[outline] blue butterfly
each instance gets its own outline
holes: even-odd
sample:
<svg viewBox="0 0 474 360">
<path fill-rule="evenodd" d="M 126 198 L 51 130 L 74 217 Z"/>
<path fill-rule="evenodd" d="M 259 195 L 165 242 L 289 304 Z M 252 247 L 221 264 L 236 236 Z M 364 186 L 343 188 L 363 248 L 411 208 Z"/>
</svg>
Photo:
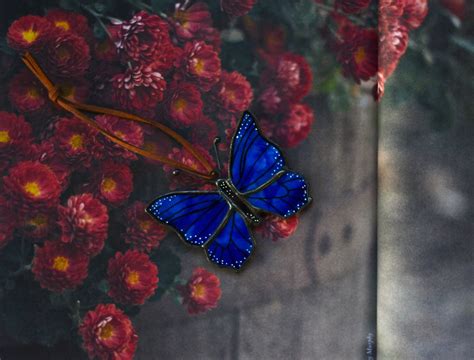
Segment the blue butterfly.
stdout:
<svg viewBox="0 0 474 360">
<path fill-rule="evenodd" d="M 248 112 L 244 112 L 233 138 L 230 150 L 229 179 L 220 179 L 216 181 L 217 191 L 191 191 L 170 193 L 157 198 L 145 209 L 148 213 L 161 222 L 172 227 L 186 243 L 204 248 L 209 260 L 222 267 L 240 269 L 252 253 L 255 244 L 248 226 L 261 223 L 260 212 L 275 214 L 285 218 L 296 213 L 311 201 L 305 180 L 299 174 L 285 169 L 285 163 L 281 151 L 263 136 L 257 126 L 254 117 Z"/>
</svg>

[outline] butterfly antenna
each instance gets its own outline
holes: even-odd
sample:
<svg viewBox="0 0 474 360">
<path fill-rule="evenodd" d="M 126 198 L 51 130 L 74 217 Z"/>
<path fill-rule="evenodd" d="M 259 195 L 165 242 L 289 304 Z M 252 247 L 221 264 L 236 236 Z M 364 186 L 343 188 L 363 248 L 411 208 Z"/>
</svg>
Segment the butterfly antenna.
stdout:
<svg viewBox="0 0 474 360">
<path fill-rule="evenodd" d="M 214 141 L 213 142 L 213 147 L 215 155 L 217 165 L 219 170 L 221 170 L 221 165 L 218 148 L 218 144 L 220 143 L 221 139 L 220 137 L 215 137 Z"/>
</svg>

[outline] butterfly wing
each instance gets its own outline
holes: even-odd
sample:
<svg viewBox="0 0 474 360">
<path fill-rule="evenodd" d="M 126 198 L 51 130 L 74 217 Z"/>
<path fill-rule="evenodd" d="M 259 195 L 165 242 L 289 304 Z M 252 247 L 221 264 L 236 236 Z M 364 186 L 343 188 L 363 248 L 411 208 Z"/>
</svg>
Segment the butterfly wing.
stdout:
<svg viewBox="0 0 474 360">
<path fill-rule="evenodd" d="M 214 234 L 226 217 L 230 209 L 229 205 L 218 192 L 193 192 L 178 192 L 167 194 L 156 199 L 148 206 L 146 210 L 151 216 L 175 229 L 188 244 L 203 246 Z"/>
<path fill-rule="evenodd" d="M 229 267 L 239 270 L 247 260 L 253 249 L 254 245 L 252 237 L 245 221 L 241 214 L 237 211 L 231 210 L 220 228 L 206 246 L 206 250 L 209 260 L 222 267 Z"/>
<path fill-rule="evenodd" d="M 245 194 L 246 200 L 254 207 L 262 211 L 275 214 L 286 218 L 294 214 L 309 203 L 311 199 L 308 193 L 307 185 L 302 176 L 294 172 L 288 171 L 282 171 L 277 175 L 275 180 L 266 184 L 255 190 Z"/>
<path fill-rule="evenodd" d="M 282 154 L 278 148 L 267 140 L 260 132 L 256 124 L 254 117 L 248 112 L 244 112 L 232 141 L 229 169 L 229 176 L 233 184 L 240 193 L 243 193 L 254 190 L 271 180 L 278 172 L 282 170 L 285 164 Z"/>
</svg>

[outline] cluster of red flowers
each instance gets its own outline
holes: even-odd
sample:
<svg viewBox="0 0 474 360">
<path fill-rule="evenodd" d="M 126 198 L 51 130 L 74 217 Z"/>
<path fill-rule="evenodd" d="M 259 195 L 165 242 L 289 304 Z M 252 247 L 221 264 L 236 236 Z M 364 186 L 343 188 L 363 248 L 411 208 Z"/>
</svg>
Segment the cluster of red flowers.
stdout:
<svg viewBox="0 0 474 360">
<path fill-rule="evenodd" d="M 335 10 L 332 16 L 337 27 L 336 35 L 329 47 L 336 53 L 337 59 L 342 66 L 344 75 L 352 78 L 358 83 L 372 79 L 376 80 L 373 91 L 374 99 L 379 100 L 383 95 L 385 82 L 396 68 L 400 59 L 406 51 L 408 43 L 408 33 L 421 25 L 428 12 L 428 0 L 382 0 L 378 2 L 378 28 L 359 26 L 352 22 L 347 15 L 358 14 L 368 10 L 371 0 L 336 0 L 335 5 Z"/>
</svg>

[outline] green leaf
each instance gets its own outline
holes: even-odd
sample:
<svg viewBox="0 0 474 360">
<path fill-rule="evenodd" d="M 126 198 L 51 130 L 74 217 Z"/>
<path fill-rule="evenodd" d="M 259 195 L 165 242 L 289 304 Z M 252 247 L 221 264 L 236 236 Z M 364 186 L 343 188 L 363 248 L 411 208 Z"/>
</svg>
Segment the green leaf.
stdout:
<svg viewBox="0 0 474 360">
<path fill-rule="evenodd" d="M 464 38 L 460 36 L 455 36 L 455 35 L 451 37 L 451 39 L 453 42 L 453 43 L 457 45 L 463 49 L 466 50 L 472 54 L 474 54 L 474 42 L 470 39 Z"/>
<path fill-rule="evenodd" d="M 157 265 L 159 269 L 159 280 L 158 287 L 154 296 L 149 301 L 156 301 L 160 299 L 166 293 L 169 288 L 173 286 L 175 279 L 181 272 L 181 262 L 179 257 L 169 249 L 165 247 L 161 247 L 156 253 L 152 255 L 152 259 Z"/>
</svg>

